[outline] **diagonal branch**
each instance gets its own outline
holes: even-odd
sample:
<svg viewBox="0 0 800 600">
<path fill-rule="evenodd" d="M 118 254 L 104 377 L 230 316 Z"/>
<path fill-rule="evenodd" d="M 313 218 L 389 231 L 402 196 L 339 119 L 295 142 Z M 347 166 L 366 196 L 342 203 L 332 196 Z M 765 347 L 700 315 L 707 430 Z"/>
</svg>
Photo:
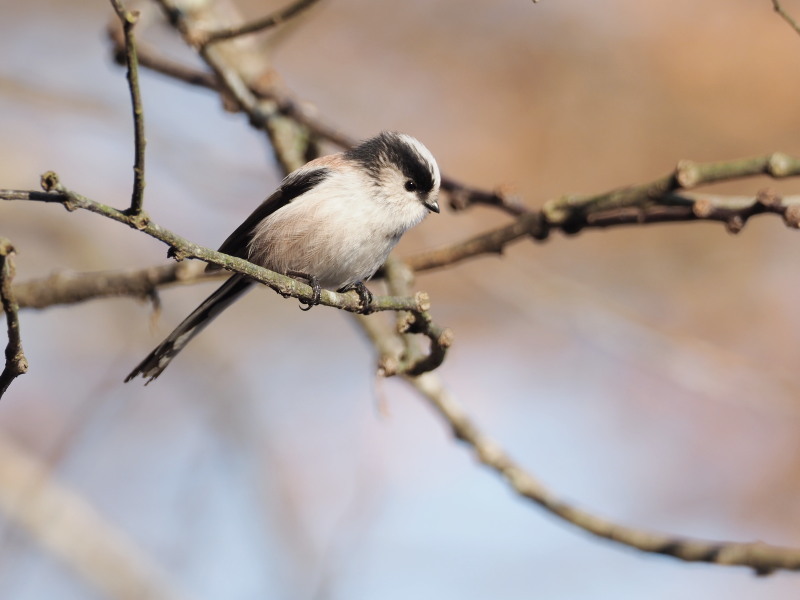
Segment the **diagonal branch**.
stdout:
<svg viewBox="0 0 800 600">
<path fill-rule="evenodd" d="M 47 172 L 42 177 L 43 192 L 34 192 L 14 190 L 0 190 L 0 199 L 38 201 L 63 204 L 68 210 L 83 209 L 125 224 L 170 245 L 169 255 L 180 260 L 187 258 L 196 258 L 248 276 L 266 285 L 285 297 L 293 297 L 310 302 L 314 296 L 314 290 L 308 285 L 290 277 L 266 269 L 243 259 L 231 256 L 197 245 L 150 221 L 144 213 L 135 216 L 90 199 L 64 187 L 54 172 Z M 408 371 L 417 374 L 437 368 L 441 363 L 452 340 L 450 331 L 437 325 L 429 315 L 430 303 L 428 295 L 419 291 L 412 297 L 381 296 L 373 298 L 369 307 L 370 311 L 407 311 L 413 315 L 413 322 L 408 331 L 424 334 L 431 339 L 431 354 L 409 367 Z M 364 309 L 357 293 L 343 293 L 321 290 L 318 303 L 355 313 L 361 313 Z M 169 280 L 175 275 L 167 273 L 164 279 Z M 153 285 L 145 280 L 145 285 Z"/>
<path fill-rule="evenodd" d="M 752 215 L 775 214 L 782 218 L 787 227 L 800 229 L 800 198 L 780 196 L 768 190 L 761 191 L 753 198 L 691 194 L 685 191 L 704 185 L 767 174 L 774 179 L 800 176 L 800 160 L 781 153 L 775 153 L 765 156 L 709 163 L 681 161 L 672 173 L 647 183 L 615 189 L 604 193 L 582 196 L 567 195 L 547 202 L 539 211 L 524 211 L 511 223 L 449 246 L 415 255 L 406 261 L 416 271 L 432 270 L 485 254 L 500 254 L 508 244 L 529 236 L 541 241 L 547 239 L 554 228 L 569 234 L 575 234 L 586 228 L 602 228 L 614 226 L 701 220 L 722 222 L 731 233 L 739 233 Z"/>
<path fill-rule="evenodd" d="M 108 521 L 79 493 L 53 476 L 52 465 L 48 465 L 11 441 L 6 435 L 0 435 L 0 511 L 4 524 L 13 524 L 79 575 L 95 589 L 86 596 L 114 600 L 185 600 L 189 597 L 176 590 L 171 578 L 175 576 L 136 545 L 125 532 Z"/>
<path fill-rule="evenodd" d="M 248 261 L 200 246 L 149 220 L 140 218 L 88 198 L 64 187 L 54 172 L 47 172 L 42 177 L 44 192 L 13 190 L 0 190 L 0 199 L 37 201 L 61 204 L 71 211 L 83 209 L 127 225 L 161 241 L 171 247 L 168 255 L 177 259 L 194 258 L 215 264 L 228 270 L 244 274 L 266 285 L 285 297 L 291 297 L 311 301 L 314 292 L 310 286 L 297 280 L 256 265 Z M 419 312 L 426 310 L 427 300 L 423 296 L 413 298 L 375 297 L 370 307 L 373 311 L 396 310 L 408 310 Z M 341 293 L 322 290 L 320 300 L 321 304 L 352 312 L 361 312 L 363 308 L 357 293 Z"/>
<path fill-rule="evenodd" d="M 202 47 L 213 43 L 238 37 L 244 35 L 264 31 L 279 25 L 295 17 L 317 3 L 320 0 L 296 0 L 295 2 L 284 8 L 268 16 L 237 27 L 229 27 L 216 30 L 208 33 L 201 37 L 198 44 Z"/>
<path fill-rule="evenodd" d="M 800 35 L 800 24 L 790 15 L 785 11 L 780 3 L 780 0 L 772 0 L 773 7 L 776 12 Z"/>
<path fill-rule="evenodd" d="M 517 494 L 535 503 L 551 514 L 595 536 L 645 552 L 665 555 L 691 562 L 701 562 L 753 568 L 761 576 L 779 569 L 800 571 L 800 549 L 775 546 L 759 542 L 743 543 L 701 540 L 641 530 L 607 520 L 575 506 L 560 498 L 514 461 L 498 443 L 483 433 L 468 416 L 461 405 L 448 393 L 435 372 L 416 377 L 406 374 L 402 377 L 426 400 L 451 428 L 454 437 L 466 443 L 472 450 L 478 460 L 501 476 Z M 381 355 L 380 364 L 386 364 L 401 360 L 397 355 L 395 335 L 380 327 L 378 322 L 358 316 L 357 320 Z"/>
<path fill-rule="evenodd" d="M 156 0 L 167 16 L 170 24 L 181 34 L 185 42 L 196 49 L 200 57 L 212 71 L 218 82 L 218 90 L 225 98 L 232 99 L 241 111 L 247 115 L 251 125 L 266 132 L 284 175 L 298 168 L 307 162 L 309 151 L 313 150 L 309 136 L 302 124 L 294 120 L 280 119 L 283 115 L 273 99 L 264 100 L 262 96 L 254 91 L 254 85 L 245 79 L 233 62 L 213 44 L 201 45 L 199 40 L 202 36 L 192 19 L 175 4 L 174 0 Z M 213 20 L 209 5 L 207 18 Z"/>
<path fill-rule="evenodd" d="M 27 372 L 28 368 L 27 360 L 23 352 L 19 328 L 18 313 L 18 306 L 11 287 L 12 280 L 15 273 L 13 259 L 14 249 L 10 241 L 4 238 L 0 238 L 0 301 L 6 316 L 8 336 L 8 341 L 5 351 L 5 366 L 0 376 L 0 399 L 13 380 L 18 376 Z"/>
</svg>

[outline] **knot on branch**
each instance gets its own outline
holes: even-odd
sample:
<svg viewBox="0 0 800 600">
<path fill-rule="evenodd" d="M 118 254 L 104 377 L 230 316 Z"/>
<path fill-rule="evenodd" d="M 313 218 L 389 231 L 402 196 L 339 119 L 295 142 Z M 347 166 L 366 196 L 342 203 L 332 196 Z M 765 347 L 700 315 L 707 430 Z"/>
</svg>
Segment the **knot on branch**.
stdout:
<svg viewBox="0 0 800 600">
<path fill-rule="evenodd" d="M 769 188 L 758 190 L 756 197 L 756 204 L 768 210 L 774 210 L 780 207 L 783 198 L 774 190 Z"/>
<path fill-rule="evenodd" d="M 150 218 L 148 214 L 141 210 L 137 211 L 133 211 L 130 209 L 124 212 L 128 217 L 128 223 L 134 228 L 138 230 L 144 230 L 148 226 L 150 222 Z"/>
<path fill-rule="evenodd" d="M 767 162 L 767 171 L 769 175 L 776 178 L 785 177 L 792 173 L 792 159 L 786 154 L 779 152 L 774 152 L 769 158 Z"/>
<path fill-rule="evenodd" d="M 66 190 L 64 186 L 61 183 L 58 175 L 53 171 L 47 171 L 40 177 L 40 184 L 43 190 L 47 192 L 59 192 L 63 194 L 62 204 L 69 212 L 73 212 L 78 209 L 78 207 L 74 200 L 74 196 Z"/>
<path fill-rule="evenodd" d="M 5 257 L 13 255 L 15 253 L 15 249 L 11 241 L 6 238 L 0 238 L 0 257 Z"/>
<path fill-rule="evenodd" d="M 59 177 L 54 171 L 48 171 L 41 175 L 40 184 L 43 190 L 47 192 L 58 191 L 61 186 L 60 182 Z"/>
<path fill-rule="evenodd" d="M 167 257 L 175 260 L 179 262 L 183 261 L 190 256 L 190 254 L 174 246 L 170 246 L 170 247 L 167 253 Z"/>
<path fill-rule="evenodd" d="M 797 229 L 800 229 L 800 205 L 796 204 L 790 204 L 786 209 L 783 216 L 785 224 L 789 227 Z"/>
<path fill-rule="evenodd" d="M 733 234 L 737 234 L 741 232 L 745 225 L 747 218 L 743 215 L 734 215 L 724 222 L 725 226 L 727 232 Z"/>
<path fill-rule="evenodd" d="M 430 310 L 431 306 L 431 302 L 430 297 L 428 293 L 423 291 L 419 291 L 415 293 L 414 298 L 416 305 L 418 311 L 423 312 Z"/>
<path fill-rule="evenodd" d="M 549 237 L 550 231 L 550 224 L 543 212 L 528 212 L 520 218 L 525 220 L 529 235 L 536 241 L 544 241 Z"/>
<path fill-rule="evenodd" d="M 675 168 L 674 177 L 675 181 L 680 188 L 687 189 L 694 187 L 697 185 L 700 179 L 700 173 L 697 164 L 691 161 L 685 160 L 680 160 Z"/>
</svg>

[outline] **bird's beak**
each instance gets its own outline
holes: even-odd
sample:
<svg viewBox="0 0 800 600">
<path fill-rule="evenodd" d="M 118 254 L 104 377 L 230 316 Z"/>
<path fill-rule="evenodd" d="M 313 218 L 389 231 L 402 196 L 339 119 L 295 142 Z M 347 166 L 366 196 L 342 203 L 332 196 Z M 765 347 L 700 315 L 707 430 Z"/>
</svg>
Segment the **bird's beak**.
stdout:
<svg viewBox="0 0 800 600">
<path fill-rule="evenodd" d="M 437 196 L 432 196 L 434 197 L 429 197 L 424 200 L 423 203 L 430 211 L 436 213 L 440 213 L 440 209 Z"/>
</svg>

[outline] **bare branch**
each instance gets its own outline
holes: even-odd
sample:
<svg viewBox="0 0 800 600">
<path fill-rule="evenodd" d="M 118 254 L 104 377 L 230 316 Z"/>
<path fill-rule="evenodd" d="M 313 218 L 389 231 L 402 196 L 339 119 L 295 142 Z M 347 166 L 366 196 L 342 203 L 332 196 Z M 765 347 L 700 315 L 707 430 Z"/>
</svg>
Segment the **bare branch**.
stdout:
<svg viewBox="0 0 800 600">
<path fill-rule="evenodd" d="M 35 541 L 65 563 L 97 590 L 98 596 L 112 600 L 179 600 L 187 598 L 176 590 L 163 568 L 156 564 L 121 531 L 104 519 L 83 497 L 53 479 L 45 465 L 10 442 L 4 436 L 0 436 L 0 510 L 6 522 L 13 523 L 29 534 Z"/>
<path fill-rule="evenodd" d="M 20 308 L 31 308 L 40 309 L 58 305 L 74 304 L 94 299 L 114 297 L 131 297 L 139 299 L 154 298 L 160 288 L 173 284 L 186 284 L 225 277 L 225 272 L 206 273 L 186 261 L 137 269 L 85 272 L 58 272 L 46 277 L 17 283 L 12 288 Z"/>
<path fill-rule="evenodd" d="M 18 306 L 11 285 L 15 272 L 13 260 L 14 249 L 10 241 L 4 238 L 0 238 L 0 301 L 6 316 L 8 336 L 8 341 L 5 351 L 5 366 L 0 376 L 0 399 L 13 380 L 18 376 L 27 372 L 28 368 L 27 360 L 23 352 L 19 328 L 18 313 Z"/>
<path fill-rule="evenodd" d="M 766 189 L 752 198 L 696 195 L 681 192 L 703 185 L 762 175 L 780 178 L 800 176 L 800 160 L 781 153 L 774 153 L 766 156 L 710 163 L 680 162 L 673 173 L 648 183 L 616 189 L 605 193 L 583 196 L 565 196 L 548 202 L 538 211 L 525 211 L 512 223 L 444 248 L 421 253 L 406 260 L 415 271 L 436 269 L 484 254 L 501 253 L 507 244 L 528 236 L 540 241 L 547 239 L 551 230 L 558 229 L 568 234 L 574 234 L 586 228 L 600 228 L 623 225 L 702 220 L 722 222 L 731 233 L 739 233 L 750 217 L 760 214 L 780 215 L 788 228 L 800 228 L 800 198 L 780 196 Z"/>
<path fill-rule="evenodd" d="M 134 143 L 135 147 L 133 192 L 129 212 L 133 215 L 138 215 L 142 211 L 145 180 L 145 148 L 146 142 L 144 130 L 144 115 L 139 84 L 137 53 L 133 29 L 138 19 L 138 13 L 127 10 L 121 0 L 111 0 L 112 5 L 121 23 L 124 37 L 125 59 L 127 66 L 127 74 L 132 106 L 134 126 Z"/>
<path fill-rule="evenodd" d="M 187 44 L 197 48 L 199 55 L 215 74 L 219 83 L 219 91 L 236 103 L 240 109 L 248 115 L 251 125 L 266 132 L 282 170 L 286 174 L 298 168 L 307 162 L 311 141 L 307 132 L 297 121 L 285 119 L 278 108 L 276 102 L 263 100 L 254 92 L 252 84 L 244 79 L 238 70 L 237 65 L 230 62 L 223 53 L 219 52 L 215 45 L 198 45 L 198 39 L 202 36 L 185 13 L 175 6 L 173 0 L 156 0 L 169 18 L 169 22 L 180 32 Z M 209 20 L 214 17 L 208 14 Z"/>
<path fill-rule="evenodd" d="M 780 547 L 762 543 L 744 543 L 709 541 L 656 533 L 625 526 L 597 516 L 562 500 L 515 462 L 499 444 L 481 432 L 468 416 L 462 406 L 447 392 L 436 373 L 427 373 L 417 377 L 406 374 L 402 377 L 434 408 L 450 427 L 455 437 L 469 445 L 479 461 L 499 474 L 517 494 L 530 500 L 557 517 L 596 536 L 645 552 L 666 555 L 686 561 L 751 567 L 761 576 L 779 569 L 800 570 L 800 549 Z M 401 360 L 396 354 L 396 335 L 382 328 L 378 322 L 358 315 L 357 320 L 381 355 L 380 364 L 391 364 Z"/>
<path fill-rule="evenodd" d="M 405 351 L 397 361 L 381 361 L 381 375 L 388 376 L 403 374 L 412 376 L 435 370 L 441 365 L 449 348 L 453 342 L 454 335 L 451 329 L 441 327 L 434 323 L 427 311 L 414 313 L 406 311 L 398 311 L 396 319 L 398 334 L 402 335 Z M 390 257 L 384 269 L 384 273 L 389 291 L 393 295 L 406 296 L 411 294 L 411 285 L 414 273 L 400 260 Z M 430 349 L 427 354 L 420 351 L 414 343 L 412 336 L 407 334 L 424 334 L 430 341 Z M 427 294 L 424 298 L 427 304 Z M 417 292 L 418 297 L 423 293 Z"/>
<path fill-rule="evenodd" d="M 638 529 L 619 524 L 595 515 L 562 500 L 512 460 L 496 442 L 483 434 L 468 417 L 461 407 L 446 391 L 432 373 L 421 377 L 408 380 L 430 403 L 451 427 L 455 437 L 471 446 L 478 460 L 501 475 L 516 493 L 534 502 L 552 514 L 594 535 L 644 552 L 662 554 L 690 562 L 700 562 L 751 567 L 761 576 L 779 569 L 800 570 L 800 549 L 780 547 L 759 542 L 745 543 L 709 541 L 662 534 Z"/>
<path fill-rule="evenodd" d="M 297 280 L 261 267 L 243 259 L 231 256 L 197 245 L 150 221 L 144 213 L 134 216 L 90 199 L 65 188 L 54 172 L 48 172 L 41 177 L 45 193 L 14 190 L 0 190 L 0 199 L 13 200 L 25 200 L 62 203 L 68 210 L 84 209 L 128 225 L 169 245 L 171 256 L 178 259 L 197 258 L 220 266 L 228 270 L 244 274 L 266 285 L 285 297 L 293 297 L 309 302 L 314 296 L 314 291 L 310 286 Z M 418 374 L 437 368 L 444 359 L 445 354 L 452 341 L 452 332 L 434 323 L 429 313 L 430 303 L 427 293 L 419 292 L 412 297 L 374 297 L 369 307 L 370 312 L 385 311 L 407 311 L 413 314 L 413 319 L 409 324 L 409 332 L 425 334 L 431 341 L 431 351 L 429 355 L 407 367 L 408 372 Z M 321 304 L 356 313 L 363 312 L 364 308 L 357 293 L 339 293 L 322 289 L 319 299 Z"/>
<path fill-rule="evenodd" d="M 780 3 L 780 0 L 771 0 L 775 11 L 800 35 L 800 24 L 796 21 L 785 11 Z"/>
<path fill-rule="evenodd" d="M 492 192 L 470 187 L 449 177 L 442 177 L 441 189 L 449 194 L 451 208 L 456 211 L 465 210 L 473 205 L 478 204 L 496 207 L 513 216 L 520 216 L 530 211 L 516 199 L 511 198 L 504 190 L 500 189 Z"/>
<path fill-rule="evenodd" d="M 163 56 L 139 41 L 136 45 L 138 65 L 188 84 L 216 91 L 220 90 L 218 79 L 211 73 L 190 67 Z M 107 27 L 107 33 L 114 46 L 113 51 L 116 62 L 125 65 L 125 41 L 123 29 L 114 22 Z"/>
<path fill-rule="evenodd" d="M 312 287 L 295 279 L 269 270 L 242 259 L 218 252 L 191 242 L 145 218 L 139 218 L 90 199 L 64 187 L 52 171 L 42 176 L 45 193 L 16 190 L 0 190 L 0 199 L 41 201 L 62 204 L 69 210 L 83 209 L 127 225 L 161 241 L 170 246 L 170 256 L 177 259 L 194 258 L 218 265 L 228 270 L 244 274 L 266 285 L 285 297 L 291 297 L 310 301 L 313 297 Z M 424 312 L 428 307 L 425 296 L 411 298 L 375 297 L 370 307 L 372 311 L 401 310 Z M 322 290 L 320 300 L 321 304 L 352 312 L 360 312 L 364 309 L 356 292 L 340 293 Z"/>
<path fill-rule="evenodd" d="M 208 33 L 200 39 L 199 44 L 202 46 L 252 33 L 264 31 L 279 25 L 293 18 L 306 10 L 318 2 L 318 0 L 296 0 L 295 2 L 271 15 L 237 27 L 233 27 L 216 30 Z"/>
</svg>

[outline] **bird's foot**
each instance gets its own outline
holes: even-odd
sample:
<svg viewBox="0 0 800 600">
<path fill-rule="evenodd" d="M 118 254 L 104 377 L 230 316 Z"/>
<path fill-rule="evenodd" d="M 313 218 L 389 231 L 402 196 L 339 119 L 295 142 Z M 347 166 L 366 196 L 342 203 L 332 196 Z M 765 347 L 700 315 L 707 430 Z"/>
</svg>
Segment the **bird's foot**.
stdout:
<svg viewBox="0 0 800 600">
<path fill-rule="evenodd" d="M 362 314 L 369 314 L 373 312 L 373 310 L 371 306 L 374 296 L 361 280 L 338 289 L 338 292 L 343 293 L 354 289 L 358 294 L 361 305 L 361 310 Z"/>
<path fill-rule="evenodd" d="M 320 303 L 321 287 L 318 279 L 312 275 L 297 271 L 288 271 L 287 275 L 297 278 L 301 278 L 306 280 L 308 284 L 312 289 L 312 298 L 308 301 L 300 299 L 300 310 L 307 311 Z"/>
</svg>

